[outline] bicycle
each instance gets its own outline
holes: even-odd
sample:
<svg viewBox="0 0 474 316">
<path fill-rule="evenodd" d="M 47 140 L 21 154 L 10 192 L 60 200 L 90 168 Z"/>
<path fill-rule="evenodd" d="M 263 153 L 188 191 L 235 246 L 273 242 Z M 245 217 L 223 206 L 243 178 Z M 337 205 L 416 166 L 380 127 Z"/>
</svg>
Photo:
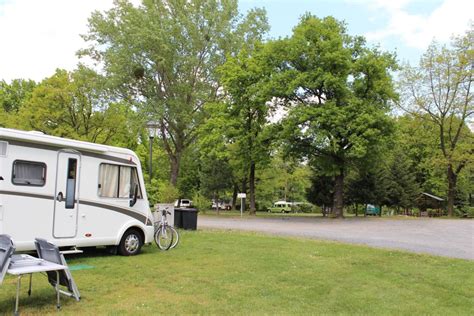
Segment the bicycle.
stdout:
<svg viewBox="0 0 474 316">
<path fill-rule="evenodd" d="M 157 245 L 161 250 L 167 250 L 171 248 L 175 248 L 179 241 L 179 233 L 174 227 L 169 225 L 167 220 L 167 216 L 172 214 L 164 209 L 161 212 L 161 220 L 155 223 L 155 234 L 154 238 Z"/>
</svg>

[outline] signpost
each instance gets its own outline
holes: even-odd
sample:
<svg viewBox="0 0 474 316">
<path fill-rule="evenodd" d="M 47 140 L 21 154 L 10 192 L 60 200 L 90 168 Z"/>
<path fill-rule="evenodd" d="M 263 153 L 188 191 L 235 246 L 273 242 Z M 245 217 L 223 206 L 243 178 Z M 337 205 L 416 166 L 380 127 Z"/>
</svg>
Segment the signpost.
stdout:
<svg viewBox="0 0 474 316">
<path fill-rule="evenodd" d="M 239 193 L 238 192 L 237 197 L 241 199 L 241 218 L 243 217 L 244 201 L 244 200 L 246 197 L 246 193 Z"/>
</svg>

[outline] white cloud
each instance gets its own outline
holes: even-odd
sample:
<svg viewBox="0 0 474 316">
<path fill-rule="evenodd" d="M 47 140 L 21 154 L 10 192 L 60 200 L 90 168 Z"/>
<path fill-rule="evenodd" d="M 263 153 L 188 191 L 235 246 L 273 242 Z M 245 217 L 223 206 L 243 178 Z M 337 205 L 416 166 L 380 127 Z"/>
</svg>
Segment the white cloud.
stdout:
<svg viewBox="0 0 474 316">
<path fill-rule="evenodd" d="M 407 9 L 408 4 L 415 1 L 406 0 L 400 1 L 376 0 L 371 0 L 363 2 L 375 10 L 384 10 L 389 16 L 388 25 L 383 29 L 366 33 L 367 40 L 376 41 L 382 41 L 391 37 L 399 38 L 407 46 L 419 49 L 425 49 L 434 39 L 441 42 L 448 42 L 453 34 L 458 35 L 464 33 L 469 26 L 469 22 L 474 18 L 474 1 L 456 0 L 445 0 L 433 11 L 423 15 L 419 14 L 410 14 Z"/>
<path fill-rule="evenodd" d="M 94 10 L 104 11 L 112 6 L 113 0 L 17 0 L 6 2 L 0 2 L 0 41 L 2 45 L 0 52 L 0 79 L 10 80 L 17 78 L 29 78 L 38 81 L 53 74 L 56 68 L 74 69 L 78 61 L 75 54 L 78 49 L 86 47 L 79 35 L 87 32 L 87 20 Z"/>
</svg>

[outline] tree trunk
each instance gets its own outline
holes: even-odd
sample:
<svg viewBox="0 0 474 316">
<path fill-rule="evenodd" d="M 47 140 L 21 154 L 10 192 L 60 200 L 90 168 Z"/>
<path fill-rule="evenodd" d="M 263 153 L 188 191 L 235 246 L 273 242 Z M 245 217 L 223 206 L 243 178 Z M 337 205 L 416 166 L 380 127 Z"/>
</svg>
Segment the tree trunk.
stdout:
<svg viewBox="0 0 474 316">
<path fill-rule="evenodd" d="M 185 144 L 181 141 L 175 143 L 173 140 L 174 146 L 171 146 L 169 138 L 167 136 L 167 128 L 163 119 L 160 124 L 160 129 L 163 142 L 164 148 L 168 156 L 170 163 L 170 183 L 176 187 L 179 174 L 181 156 L 185 148 Z"/>
<path fill-rule="evenodd" d="M 216 212 L 218 216 L 219 214 L 219 207 L 218 198 L 218 194 L 216 191 L 214 194 L 214 200 L 216 207 Z"/>
<path fill-rule="evenodd" d="M 343 200 L 344 178 L 344 168 L 341 167 L 340 170 L 339 174 L 335 177 L 334 196 L 334 205 L 335 213 L 337 218 L 343 218 Z"/>
<path fill-rule="evenodd" d="M 241 193 L 247 193 L 247 180 L 245 177 L 242 181 L 242 189 Z M 240 199 L 241 203 L 241 208 L 244 213 L 246 209 L 246 198 L 242 198 Z"/>
<path fill-rule="evenodd" d="M 456 195 L 457 176 L 453 169 L 452 165 L 448 164 L 447 172 L 448 184 L 448 194 L 447 199 L 448 217 L 452 217 L 454 213 L 454 203 Z"/>
<path fill-rule="evenodd" d="M 176 153 L 175 155 L 170 156 L 170 183 L 174 186 L 178 185 L 177 184 L 178 177 L 180 168 L 180 163 L 181 155 L 180 153 Z"/>
<path fill-rule="evenodd" d="M 250 165 L 249 184 L 250 203 L 250 207 L 249 214 L 251 215 L 255 215 L 256 213 L 255 193 L 255 162 L 252 161 Z"/>
<path fill-rule="evenodd" d="M 237 200 L 237 196 L 239 191 L 238 185 L 235 183 L 234 183 L 232 199 L 232 208 L 233 210 L 237 210 L 236 207 Z"/>
</svg>

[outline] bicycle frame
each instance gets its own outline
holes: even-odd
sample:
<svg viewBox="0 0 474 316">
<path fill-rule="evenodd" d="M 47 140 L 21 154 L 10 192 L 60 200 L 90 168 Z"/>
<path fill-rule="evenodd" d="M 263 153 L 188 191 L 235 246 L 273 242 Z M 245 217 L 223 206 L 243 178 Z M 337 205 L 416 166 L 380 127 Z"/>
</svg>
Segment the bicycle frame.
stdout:
<svg viewBox="0 0 474 316">
<path fill-rule="evenodd" d="M 154 232 L 155 237 L 159 231 L 162 236 L 167 236 L 168 233 L 171 233 L 171 244 L 170 248 L 172 248 L 176 247 L 179 241 L 179 235 L 178 231 L 172 226 L 168 224 L 167 215 L 171 215 L 171 213 L 164 209 L 160 211 L 161 213 L 161 217 L 160 221 L 154 222 Z M 158 245 L 158 241 L 157 244 L 160 249 L 161 247 Z M 155 238 L 155 243 L 156 241 L 156 237 Z"/>
</svg>

